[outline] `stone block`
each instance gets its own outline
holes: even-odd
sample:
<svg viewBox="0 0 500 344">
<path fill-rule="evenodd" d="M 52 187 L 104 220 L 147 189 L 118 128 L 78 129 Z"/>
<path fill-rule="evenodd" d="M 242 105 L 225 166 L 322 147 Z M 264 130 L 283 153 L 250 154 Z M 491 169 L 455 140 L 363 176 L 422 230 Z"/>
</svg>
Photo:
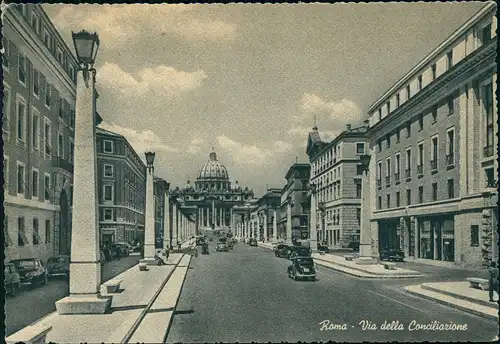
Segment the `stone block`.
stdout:
<svg viewBox="0 0 500 344">
<path fill-rule="evenodd" d="M 354 257 L 354 256 L 349 255 L 345 255 L 344 257 L 346 261 L 353 261 Z"/>
<path fill-rule="evenodd" d="M 52 325 L 41 324 L 39 325 L 28 326 L 10 336 L 5 339 L 7 344 L 13 344 L 21 342 L 28 344 L 46 344 L 46 336 L 48 332 L 52 330 Z"/>
<path fill-rule="evenodd" d="M 158 261 L 154 258 L 142 258 L 144 259 L 140 259 L 139 263 L 141 264 L 152 265 L 158 265 Z"/>
<path fill-rule="evenodd" d="M 121 280 L 114 279 L 109 281 L 104 284 L 106 288 L 107 293 L 115 293 L 119 290 L 122 280 Z"/>
<path fill-rule="evenodd" d="M 391 262 L 387 262 L 383 263 L 385 269 L 391 270 L 395 270 L 396 268 L 396 264 Z"/>
<path fill-rule="evenodd" d="M 139 265 L 138 266 L 140 271 L 147 271 L 147 263 L 139 263 Z"/>
<path fill-rule="evenodd" d="M 111 304 L 112 298 L 110 297 L 104 297 L 97 295 L 83 296 L 77 296 L 71 295 L 60 300 L 56 302 L 56 307 L 58 314 L 62 315 L 67 314 L 105 314 L 109 309 Z"/>
<path fill-rule="evenodd" d="M 372 258 L 373 257 L 358 257 L 355 262 L 360 265 L 374 265 L 378 264 L 378 262 L 377 260 Z"/>
</svg>

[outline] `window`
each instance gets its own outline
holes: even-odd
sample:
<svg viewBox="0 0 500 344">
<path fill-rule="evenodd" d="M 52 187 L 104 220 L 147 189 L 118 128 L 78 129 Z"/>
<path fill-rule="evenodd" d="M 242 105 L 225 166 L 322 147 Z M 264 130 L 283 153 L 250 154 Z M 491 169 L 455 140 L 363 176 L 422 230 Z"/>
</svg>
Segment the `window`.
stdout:
<svg viewBox="0 0 500 344">
<path fill-rule="evenodd" d="M 39 173 L 37 169 L 33 168 L 32 173 L 32 197 L 34 198 L 38 198 L 39 190 Z"/>
<path fill-rule="evenodd" d="M 417 173 L 420 174 L 418 175 L 423 174 L 423 153 L 424 155 L 423 148 L 423 142 L 418 144 L 418 160 Z"/>
<path fill-rule="evenodd" d="M 25 100 L 19 97 L 17 101 L 17 138 L 18 142 L 24 144 L 26 137 L 25 139 L 26 131 L 26 104 Z"/>
<path fill-rule="evenodd" d="M 36 98 L 39 98 L 40 92 L 40 73 L 35 69 L 33 69 L 33 93 Z"/>
<path fill-rule="evenodd" d="M 104 220 L 107 221 L 112 221 L 113 219 L 113 210 L 111 209 L 104 209 Z"/>
<path fill-rule="evenodd" d="M 378 209 L 382 209 L 382 197 L 380 196 L 378 196 Z"/>
<path fill-rule="evenodd" d="M 452 128 L 447 130 L 447 166 L 453 166 L 454 164 L 454 128 Z"/>
<path fill-rule="evenodd" d="M 479 226 L 477 225 L 471 225 L 471 246 L 479 246 Z"/>
<path fill-rule="evenodd" d="M 365 154 L 365 143 L 356 143 L 356 154 L 362 155 Z"/>
<path fill-rule="evenodd" d="M 113 177 L 113 165 L 105 164 L 104 167 L 104 176 L 107 177 Z"/>
<path fill-rule="evenodd" d="M 454 198 L 454 179 L 448 179 L 448 183 L 447 181 L 448 187 L 448 198 Z"/>
<path fill-rule="evenodd" d="M 399 143 L 400 141 L 400 129 L 398 128 L 395 133 L 396 135 L 396 143 Z"/>
<path fill-rule="evenodd" d="M 386 177 L 390 177 L 391 169 L 391 159 L 390 157 L 386 159 Z"/>
<path fill-rule="evenodd" d="M 71 108 L 70 108 L 68 112 L 68 121 L 70 128 L 74 128 L 75 113 L 75 109 Z"/>
<path fill-rule="evenodd" d="M 33 232 L 32 239 L 33 245 L 38 245 L 41 241 L 41 239 L 39 233 L 39 223 L 37 218 L 34 218 L 33 221 Z"/>
<path fill-rule="evenodd" d="M 483 87 L 482 101 L 484 109 L 485 116 L 486 130 L 486 145 L 484 151 L 484 158 L 490 157 L 494 155 L 494 118 L 493 120 L 494 114 L 493 91 L 491 82 Z"/>
<path fill-rule="evenodd" d="M 451 49 L 447 54 L 447 70 L 451 69 L 453 65 L 453 52 Z"/>
<path fill-rule="evenodd" d="M 381 179 L 382 175 L 382 161 L 379 161 L 377 167 L 377 175 L 378 179 Z"/>
<path fill-rule="evenodd" d="M 411 189 L 407 189 L 406 192 L 406 198 L 408 207 L 410 204 L 411 206 L 411 199 L 412 201 L 411 194 Z"/>
<path fill-rule="evenodd" d="M 361 222 L 361 210 L 362 209 L 358 208 L 356 210 L 356 216 L 358 224 L 359 226 Z"/>
<path fill-rule="evenodd" d="M 29 243 L 25 234 L 25 221 L 24 217 L 18 217 L 18 246 L 24 246 L 24 245 Z"/>
<path fill-rule="evenodd" d="M 418 89 L 419 91 L 422 90 L 422 75 L 419 75 L 418 78 Z"/>
<path fill-rule="evenodd" d="M 27 60 L 25 56 L 20 52 L 19 51 L 18 60 L 18 76 L 19 82 L 23 85 L 25 85 L 26 81 L 27 64 Z"/>
<path fill-rule="evenodd" d="M 491 41 L 492 37 L 491 36 L 491 24 L 488 24 L 488 25 L 481 29 L 481 43 L 482 45 L 486 44 Z"/>
<path fill-rule="evenodd" d="M 9 118 L 10 120 L 11 96 L 11 89 L 4 82 L 4 89 L 3 108 L 2 129 L 5 134 L 4 139 L 4 141 L 7 137 L 10 131 L 10 123 Z"/>
<path fill-rule="evenodd" d="M 49 122 L 45 120 L 44 125 L 44 147 L 45 155 L 50 155 L 51 153 L 51 145 L 52 147 L 51 138 L 51 127 Z"/>
<path fill-rule="evenodd" d="M 437 183 L 432 183 L 432 187 L 431 185 L 432 191 L 432 201 L 437 201 Z"/>
<path fill-rule="evenodd" d="M 437 121 L 437 108 L 435 105 L 432 109 L 431 116 L 432 114 L 432 124 L 436 123 Z"/>
<path fill-rule="evenodd" d="M 62 134 L 59 134 L 58 137 L 58 157 L 63 158 L 64 158 L 64 140 Z"/>
<path fill-rule="evenodd" d="M 25 167 L 23 163 L 17 162 L 17 193 L 21 195 L 25 193 Z"/>
<path fill-rule="evenodd" d="M 44 32 L 44 36 L 43 41 L 45 46 L 50 49 L 50 34 L 45 27 Z"/>
<path fill-rule="evenodd" d="M 390 102 L 389 100 L 386 104 L 387 108 L 387 114 L 389 115 L 391 111 Z"/>
<path fill-rule="evenodd" d="M 387 208 L 390 208 L 391 207 L 391 203 L 390 194 L 388 194 L 386 195 L 387 203 Z"/>
<path fill-rule="evenodd" d="M 111 185 L 104 185 L 104 189 L 103 187 L 104 193 L 104 201 L 113 201 L 113 186 Z"/>
<path fill-rule="evenodd" d="M 419 129 L 419 131 L 423 130 L 424 121 L 423 120 L 423 116 L 421 113 L 418 117 Z"/>
<path fill-rule="evenodd" d="M 450 96 L 449 96 L 447 100 L 448 114 L 453 114 L 454 112 L 454 96 L 452 95 Z"/>
<path fill-rule="evenodd" d="M 105 140 L 103 142 L 104 148 L 104 152 L 107 153 L 113 153 L 113 141 Z"/>
<path fill-rule="evenodd" d="M 406 88 L 407 99 L 408 101 L 411 97 L 411 92 L 410 85 L 407 85 Z"/>
<path fill-rule="evenodd" d="M 58 113 L 59 119 L 63 119 L 64 111 L 65 111 L 64 108 L 64 102 L 63 98 L 60 98 L 59 100 L 59 104 Z"/>
<path fill-rule="evenodd" d="M 488 168 L 486 169 L 485 170 L 486 188 L 496 188 L 496 183 L 494 173 L 494 168 Z"/>
<path fill-rule="evenodd" d="M 382 118 L 382 111 L 381 107 L 378 111 L 378 120 L 380 121 Z"/>
<path fill-rule="evenodd" d="M 411 148 L 407 148 L 406 153 L 406 176 L 408 179 L 411 175 Z"/>
<path fill-rule="evenodd" d="M 356 183 L 356 198 L 360 198 L 359 199 L 362 197 L 362 184 L 360 183 Z"/>
<path fill-rule="evenodd" d="M 62 64 L 63 62 L 63 54 L 62 50 L 60 46 L 58 46 L 57 49 L 57 54 L 56 56 L 58 61 Z"/>
<path fill-rule="evenodd" d="M 51 104 L 51 90 L 52 86 L 48 83 L 46 81 L 45 86 L 45 106 L 50 108 Z"/>
<path fill-rule="evenodd" d="M 419 203 L 423 203 L 423 186 L 419 186 L 418 189 L 418 191 Z"/>
<path fill-rule="evenodd" d="M 379 138 L 378 142 L 377 140 L 378 152 L 381 152 L 382 148 L 381 140 Z"/>
<path fill-rule="evenodd" d="M 74 161 L 74 144 L 72 140 L 70 138 L 69 145 L 69 153 L 68 159 L 72 164 Z"/>
<path fill-rule="evenodd" d="M 51 225 L 50 220 L 45 220 L 45 244 L 49 244 L 51 241 Z"/>
<path fill-rule="evenodd" d="M 38 34 L 40 34 L 40 21 L 38 16 L 33 12 L 32 11 L 31 21 L 31 25 L 34 31 Z"/>
<path fill-rule="evenodd" d="M 44 200 L 46 201 L 50 201 L 51 192 L 51 179 L 50 174 L 45 173 L 44 178 Z"/>
<path fill-rule="evenodd" d="M 396 193 L 396 207 L 400 207 L 400 193 L 398 190 Z"/>
<path fill-rule="evenodd" d="M 4 186 L 4 190 L 8 190 L 9 180 L 9 160 L 7 156 L 4 156 L 3 165 L 3 170 Z"/>
<path fill-rule="evenodd" d="M 357 175 L 362 175 L 363 173 L 363 166 L 361 164 L 357 164 L 359 165 L 356 165 L 356 171 Z"/>
<path fill-rule="evenodd" d="M 4 53 L 2 57 L 2 66 L 6 68 L 8 71 L 8 67 L 10 66 L 10 58 L 11 54 L 10 50 L 10 44 L 11 42 L 7 39 L 5 37 L 2 37 L 2 46 L 4 50 Z"/>
<path fill-rule="evenodd" d="M 390 135 L 389 133 L 386 137 L 386 147 L 389 148 L 391 143 L 390 136 Z"/>
<path fill-rule="evenodd" d="M 411 137 L 411 121 L 408 121 L 406 127 L 407 134 L 407 138 Z"/>
<path fill-rule="evenodd" d="M 438 164 L 438 136 L 435 136 L 431 138 L 432 149 L 431 166 L 431 170 L 437 170 Z"/>
<path fill-rule="evenodd" d="M 396 96 L 396 107 L 399 107 L 400 105 L 400 96 L 399 92 Z"/>
<path fill-rule="evenodd" d="M 33 150 L 39 150 L 40 148 L 40 142 L 39 144 L 40 138 L 40 128 L 39 124 L 40 118 L 39 114 L 37 110 L 33 108 L 32 111 L 32 140 Z"/>
<path fill-rule="evenodd" d="M 436 65 L 435 63 L 431 66 L 432 74 L 432 80 L 435 80 L 436 78 Z"/>
</svg>

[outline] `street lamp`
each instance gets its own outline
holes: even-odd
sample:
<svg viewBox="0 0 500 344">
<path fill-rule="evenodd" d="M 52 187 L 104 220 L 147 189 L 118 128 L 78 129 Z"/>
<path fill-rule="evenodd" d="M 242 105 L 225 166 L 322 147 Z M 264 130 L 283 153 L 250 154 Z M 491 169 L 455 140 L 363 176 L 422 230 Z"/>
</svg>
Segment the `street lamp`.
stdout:
<svg viewBox="0 0 500 344">
<path fill-rule="evenodd" d="M 70 268 L 69 295 L 55 303 L 58 314 L 105 314 L 111 304 L 111 297 L 104 297 L 100 295 L 101 277 L 99 218 L 97 213 L 98 199 L 96 183 L 97 178 L 96 169 L 97 161 L 95 127 L 95 76 L 96 72 L 93 67 L 96 57 L 99 44 L 98 34 L 83 31 L 76 33 L 72 32 L 76 55 L 79 66 L 77 70 L 82 72 L 83 81 L 77 73 L 76 91 L 74 144 L 75 142 L 73 181 L 73 198 L 79 202 L 73 202 Z M 91 71 L 93 76 L 89 85 L 89 75 Z"/>
<path fill-rule="evenodd" d="M 147 167 L 149 174 L 153 173 L 154 171 L 154 167 L 153 165 L 155 157 L 155 152 L 148 151 L 150 152 L 146 152 L 145 155 L 146 159 Z"/>
<path fill-rule="evenodd" d="M 96 57 L 99 46 L 99 39 L 97 33 L 90 33 L 84 30 L 76 33 L 72 31 L 72 37 L 76 53 L 77 60 L 79 64 L 79 70 L 82 71 L 85 85 L 88 89 L 89 85 L 88 82 L 90 77 L 88 72 L 92 72 L 93 83 L 95 83 L 95 79 L 96 71 L 93 67 Z"/>
<path fill-rule="evenodd" d="M 310 248 L 312 252 L 317 252 L 317 229 L 316 206 L 316 201 L 317 185 L 313 182 L 310 186 L 310 223 L 309 225 L 310 229 L 309 238 Z"/>
</svg>

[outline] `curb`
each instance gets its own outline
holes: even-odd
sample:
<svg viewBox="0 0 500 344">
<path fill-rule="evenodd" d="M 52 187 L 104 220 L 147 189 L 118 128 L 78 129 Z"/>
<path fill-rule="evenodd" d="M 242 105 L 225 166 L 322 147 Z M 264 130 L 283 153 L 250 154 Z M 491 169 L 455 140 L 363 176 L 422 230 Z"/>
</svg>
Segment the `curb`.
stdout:
<svg viewBox="0 0 500 344">
<path fill-rule="evenodd" d="M 427 290 L 434 292 L 439 293 L 458 299 L 473 303 L 476 303 L 481 305 L 485 307 L 489 307 L 493 304 L 492 303 L 487 301 L 479 300 L 466 296 L 458 294 L 453 293 L 448 291 L 442 290 L 438 288 L 431 286 L 430 286 L 426 283 L 422 283 L 421 286 L 422 289 Z"/>
<path fill-rule="evenodd" d="M 185 266 L 181 266 L 187 268 L 181 286 L 180 291 L 177 297 L 172 315 L 167 326 L 163 340 L 163 343 L 166 343 L 169 333 L 175 314 L 180 297 L 182 295 L 183 287 L 189 271 L 189 266 L 191 262 L 192 258 L 192 256 L 190 256 L 189 263 Z"/>
<path fill-rule="evenodd" d="M 171 270 L 171 271 L 162 283 L 159 288 L 155 293 L 152 298 L 148 303 L 141 313 L 132 326 L 121 341 L 119 342 L 122 343 L 128 343 L 144 318 L 147 313 L 150 309 L 160 293 L 168 281 L 180 262 L 180 260 L 179 259 L 179 263 L 177 263 L 175 268 Z M 181 261 L 182 259 L 184 256 L 182 256 Z"/>
<path fill-rule="evenodd" d="M 391 279 L 412 278 L 416 278 L 424 276 L 422 275 L 401 275 L 397 276 L 385 275 L 379 275 L 371 274 L 363 272 L 366 275 L 357 274 L 353 272 L 345 271 L 345 269 L 350 269 L 341 265 L 338 265 L 338 267 L 325 265 L 322 263 L 329 263 L 335 265 L 334 263 L 331 263 L 324 260 L 318 259 L 320 261 L 316 263 L 323 267 L 339 272 L 352 276 L 364 279 Z M 356 272 L 361 272 L 360 270 L 351 269 L 352 270 Z M 312 258 L 315 259 L 317 258 Z"/>
<path fill-rule="evenodd" d="M 452 303 L 447 302 L 440 299 L 434 298 L 428 295 L 422 294 L 415 291 L 409 290 L 405 287 L 404 290 L 408 293 L 415 296 L 435 302 L 467 313 L 472 314 L 485 319 L 496 321 L 498 321 L 498 316 L 493 316 L 465 307 Z"/>
</svg>

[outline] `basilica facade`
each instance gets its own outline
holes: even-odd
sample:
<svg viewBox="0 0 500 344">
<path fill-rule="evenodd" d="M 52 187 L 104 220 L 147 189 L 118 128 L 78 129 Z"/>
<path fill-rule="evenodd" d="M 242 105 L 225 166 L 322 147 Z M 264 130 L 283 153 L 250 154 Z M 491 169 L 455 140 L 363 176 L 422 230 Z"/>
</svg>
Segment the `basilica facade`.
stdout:
<svg viewBox="0 0 500 344">
<path fill-rule="evenodd" d="M 227 170 L 222 163 L 218 161 L 216 152 L 212 151 L 209 155 L 209 159 L 201 168 L 194 183 L 189 180 L 184 188 L 177 187 L 171 194 L 180 203 L 182 208 L 190 209 L 195 215 L 198 229 L 211 228 L 230 228 L 233 216 L 233 207 L 241 205 L 254 197 L 254 191 L 246 187 L 242 188 L 236 180 L 233 186 Z"/>
</svg>

